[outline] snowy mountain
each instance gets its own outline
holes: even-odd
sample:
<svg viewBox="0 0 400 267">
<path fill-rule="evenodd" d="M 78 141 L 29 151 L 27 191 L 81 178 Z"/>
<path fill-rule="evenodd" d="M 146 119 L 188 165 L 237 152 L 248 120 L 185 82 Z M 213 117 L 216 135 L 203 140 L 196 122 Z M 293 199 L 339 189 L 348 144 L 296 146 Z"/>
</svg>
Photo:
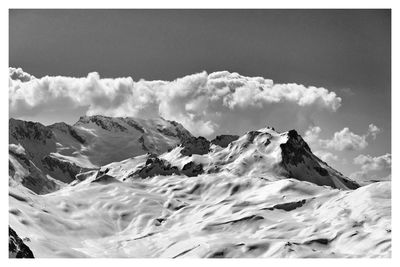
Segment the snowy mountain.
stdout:
<svg viewBox="0 0 400 267">
<path fill-rule="evenodd" d="M 241 137 L 229 135 L 218 136 L 210 142 L 203 137 L 193 137 L 182 125 L 161 118 L 148 120 L 129 118 L 114 118 L 99 116 L 83 116 L 73 126 L 63 123 L 56 123 L 46 127 L 39 123 L 10 119 L 9 137 L 10 141 L 10 174 L 13 179 L 37 193 L 46 193 L 57 190 L 62 186 L 75 180 L 78 174 L 109 164 L 120 167 L 131 161 L 135 163 L 133 168 L 117 175 L 121 179 L 138 176 L 144 178 L 149 176 L 179 174 L 190 176 L 225 172 L 235 176 L 262 176 L 268 180 L 282 179 L 282 177 L 291 178 L 312 182 L 318 185 L 327 185 L 334 188 L 355 189 L 358 185 L 329 166 L 313 154 L 307 144 L 294 130 L 282 134 L 269 127 L 255 131 L 250 131 Z"/>
<path fill-rule="evenodd" d="M 168 121 L 161 118 L 148 120 L 128 118 L 114 118 L 102 116 L 85 117 L 80 118 L 78 122 L 73 126 L 90 146 L 80 153 L 88 158 L 93 165 L 97 166 L 101 166 L 108 163 L 147 153 L 147 152 L 159 154 L 164 152 L 189 139 L 194 138 L 181 124 L 172 121 Z"/>
<path fill-rule="evenodd" d="M 178 123 L 161 119 L 146 120 L 130 118 L 113 118 L 101 116 L 85 116 L 72 126 L 62 123 L 46 126 L 36 123 L 10 119 L 9 170 L 10 175 L 9 204 L 9 225 L 20 238 L 36 257 L 308 257 L 391 257 L 391 182 L 381 182 L 362 187 L 332 168 L 312 153 L 308 145 L 295 130 L 280 133 L 269 127 L 248 132 L 242 136 L 222 135 L 210 141 L 202 137 L 194 137 Z"/>
<path fill-rule="evenodd" d="M 39 123 L 10 119 L 9 124 L 10 160 L 10 170 L 17 173 L 18 180 L 37 193 L 46 193 L 57 189 L 57 182 L 68 183 L 72 182 L 77 174 L 91 169 L 95 169 L 105 164 L 150 152 L 159 154 L 182 143 L 196 143 L 189 140 L 198 140 L 179 124 L 161 119 L 145 120 L 129 118 L 113 118 L 102 116 L 85 116 L 72 126 L 64 123 L 56 123 L 49 126 L 45 126 Z M 21 147 L 21 153 L 16 153 L 12 147 Z M 31 176 L 35 177 L 39 184 L 32 184 Z"/>
<path fill-rule="evenodd" d="M 169 175 L 173 174 L 191 176 L 196 176 L 202 174 L 226 173 L 228 175 L 241 177 L 245 176 L 260 177 L 269 181 L 287 178 L 293 178 L 314 183 L 318 185 L 325 185 L 342 189 L 357 189 L 359 185 L 332 168 L 313 154 L 305 141 L 294 130 L 287 132 L 279 133 L 270 128 L 266 128 L 256 131 L 251 131 L 225 146 L 211 145 L 209 153 L 187 153 L 187 149 L 179 146 L 172 150 L 163 154 L 158 157 L 152 154 L 137 157 L 119 162 L 112 163 L 103 167 L 102 170 L 109 169 L 108 175 L 112 175 L 122 180 L 139 177 L 144 178 L 159 175 Z"/>
</svg>

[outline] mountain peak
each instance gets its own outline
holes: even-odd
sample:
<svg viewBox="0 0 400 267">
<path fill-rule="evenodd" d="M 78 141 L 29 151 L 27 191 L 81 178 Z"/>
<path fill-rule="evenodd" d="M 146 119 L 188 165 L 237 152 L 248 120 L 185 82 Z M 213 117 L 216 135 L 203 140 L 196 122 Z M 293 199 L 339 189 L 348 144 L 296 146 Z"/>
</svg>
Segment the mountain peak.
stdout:
<svg viewBox="0 0 400 267">
<path fill-rule="evenodd" d="M 298 179 L 312 182 L 318 185 L 327 185 L 335 188 L 354 189 L 358 188 L 359 185 L 331 167 L 326 163 L 313 154 L 310 148 L 303 138 L 298 134 L 296 130 L 291 130 L 287 132 L 288 140 L 280 144 L 282 160 L 280 164 L 285 171 L 286 169 L 288 177 L 294 177 Z"/>
</svg>

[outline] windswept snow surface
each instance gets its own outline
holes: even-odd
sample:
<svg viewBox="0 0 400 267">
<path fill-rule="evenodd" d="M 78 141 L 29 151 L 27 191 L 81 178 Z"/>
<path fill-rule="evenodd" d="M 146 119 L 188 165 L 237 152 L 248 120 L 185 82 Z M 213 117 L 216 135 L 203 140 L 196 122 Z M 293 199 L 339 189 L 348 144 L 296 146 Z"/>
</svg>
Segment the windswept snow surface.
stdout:
<svg viewBox="0 0 400 267">
<path fill-rule="evenodd" d="M 257 257 L 391 257 L 391 182 L 376 183 L 350 191 L 339 190 L 293 179 L 278 180 L 270 182 L 263 179 L 251 177 L 231 177 L 223 175 L 201 175 L 196 177 L 176 176 L 159 176 L 122 182 L 112 178 L 96 180 L 95 172 L 85 180 L 47 195 L 37 195 L 21 187 L 10 188 L 10 224 L 20 236 L 29 238 L 28 245 L 36 257 Z"/>
</svg>

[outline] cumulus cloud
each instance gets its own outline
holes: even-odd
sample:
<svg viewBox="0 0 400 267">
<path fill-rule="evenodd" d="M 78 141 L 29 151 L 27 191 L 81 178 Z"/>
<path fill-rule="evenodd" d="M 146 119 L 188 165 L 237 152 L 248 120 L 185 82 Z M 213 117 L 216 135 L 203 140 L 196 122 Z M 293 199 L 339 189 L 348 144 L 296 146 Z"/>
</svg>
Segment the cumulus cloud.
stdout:
<svg viewBox="0 0 400 267">
<path fill-rule="evenodd" d="M 11 80 L 19 80 L 22 82 L 26 82 L 31 80 L 35 78 L 34 76 L 29 74 L 29 73 L 24 72 L 21 68 L 14 68 L 10 67 L 9 70 L 9 76 Z"/>
<path fill-rule="evenodd" d="M 307 142 L 312 143 L 318 141 L 320 132 L 321 132 L 321 128 L 317 126 L 311 126 L 313 127 L 309 127 L 309 128 L 305 133 L 304 140 Z"/>
<path fill-rule="evenodd" d="M 333 153 L 321 150 L 317 150 L 319 151 L 315 151 L 314 154 L 324 161 L 327 162 L 338 161 L 338 156 L 333 154 Z"/>
<path fill-rule="evenodd" d="M 361 170 L 366 171 L 367 171 L 391 170 L 391 154 L 387 154 L 376 157 L 373 157 L 369 155 L 365 155 L 361 154 L 354 158 L 354 163 L 360 165 L 361 165 Z"/>
<path fill-rule="evenodd" d="M 321 143 L 324 148 L 332 149 L 340 151 L 347 150 L 360 150 L 365 148 L 368 144 L 366 140 L 366 136 L 364 135 L 358 135 L 352 132 L 347 127 L 338 132 L 335 132 L 333 137 L 332 139 L 324 140 L 320 140 Z"/>
<path fill-rule="evenodd" d="M 361 166 L 361 170 L 353 173 L 350 176 L 350 178 L 363 182 L 378 181 L 384 181 L 391 180 L 391 154 L 388 153 L 380 156 L 374 157 L 369 155 L 365 155 L 361 154 L 354 158 L 354 163 Z"/>
<path fill-rule="evenodd" d="M 161 116 L 167 119 L 178 121 L 195 134 L 207 136 L 213 134 L 218 126 L 211 118 L 216 115 L 215 107 L 219 107 L 218 112 L 229 112 L 233 110 L 258 107 L 260 108 L 273 103 L 291 103 L 300 107 L 317 106 L 334 112 L 341 106 L 341 99 L 333 92 L 321 87 L 306 86 L 292 83 L 284 84 L 274 84 L 272 80 L 261 77 L 248 77 L 226 71 L 210 73 L 203 72 L 187 76 L 171 81 L 149 81 L 141 80 L 136 82 L 130 77 L 110 79 L 102 79 L 97 72 L 89 73 L 87 77 L 78 78 L 61 76 L 36 78 L 18 69 L 10 68 L 9 91 L 10 115 L 17 117 L 25 115 L 31 115 L 62 109 L 63 103 L 71 108 L 87 108 L 86 115 L 100 114 L 110 116 L 135 116 L 148 117 Z"/>
<path fill-rule="evenodd" d="M 328 139 L 320 139 L 319 135 L 321 131 L 321 128 L 317 126 L 310 127 L 305 133 L 305 140 L 311 143 L 316 143 L 320 146 L 325 149 L 331 149 L 339 151 L 347 150 L 351 151 L 356 150 L 361 150 L 367 147 L 368 143 L 367 139 L 370 135 L 374 140 L 381 129 L 374 124 L 370 124 L 366 133 L 362 135 L 354 134 L 356 133 L 351 132 L 349 128 L 345 127 L 340 131 L 334 133 L 332 138 Z"/>
<path fill-rule="evenodd" d="M 372 137 L 375 141 L 377 134 L 379 134 L 381 131 L 382 130 L 373 124 L 369 124 L 368 133 L 366 134 L 372 136 Z"/>
</svg>

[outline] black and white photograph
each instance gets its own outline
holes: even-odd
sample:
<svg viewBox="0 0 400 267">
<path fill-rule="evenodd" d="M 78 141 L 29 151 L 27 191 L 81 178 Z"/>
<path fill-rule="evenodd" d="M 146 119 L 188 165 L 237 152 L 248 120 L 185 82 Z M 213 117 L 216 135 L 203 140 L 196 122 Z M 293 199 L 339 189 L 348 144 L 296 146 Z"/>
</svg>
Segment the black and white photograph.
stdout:
<svg viewBox="0 0 400 267">
<path fill-rule="evenodd" d="M 392 258 L 392 12 L 390 8 L 368 9 L 229 9 L 148 8 L 86 9 L 37 9 L 9 8 L 8 14 L 8 101 L 8 155 L 2 159 L 8 168 L 8 203 L 4 221 L 8 220 L 8 258 L 279 258 Z"/>
</svg>

